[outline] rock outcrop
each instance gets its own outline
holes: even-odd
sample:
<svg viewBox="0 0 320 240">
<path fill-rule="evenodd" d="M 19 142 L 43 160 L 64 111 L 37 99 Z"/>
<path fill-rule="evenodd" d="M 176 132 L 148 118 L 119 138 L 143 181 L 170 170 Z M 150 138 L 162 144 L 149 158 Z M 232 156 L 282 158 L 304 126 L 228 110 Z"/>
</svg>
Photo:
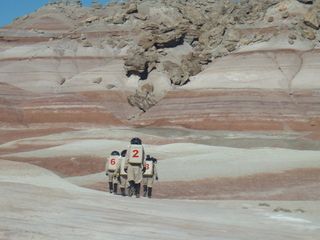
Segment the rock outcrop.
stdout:
<svg viewBox="0 0 320 240">
<path fill-rule="evenodd" d="M 90 103 L 90 112 L 99 119 L 108 115 L 113 120 L 105 122 L 126 122 L 139 109 L 146 113 L 139 118 L 148 117 L 155 109 L 159 109 L 152 117 L 156 121 L 146 120 L 146 124 L 164 122 L 194 128 L 195 124 L 187 124 L 182 114 L 180 120 L 167 120 L 179 115 L 179 106 L 172 103 L 170 117 L 163 117 L 168 96 L 174 95 L 178 92 L 177 96 L 200 96 L 201 90 L 212 91 L 209 95 L 216 96 L 215 89 L 241 89 L 242 93 L 255 95 L 270 94 L 261 101 L 268 106 L 275 90 L 265 86 L 272 86 L 288 96 L 294 104 L 298 98 L 294 93 L 307 91 L 312 102 L 317 94 L 318 86 L 314 76 L 308 72 L 317 72 L 317 59 L 316 54 L 319 48 L 319 4 L 315 1 L 286 1 L 272 0 L 214 1 L 210 0 L 200 1 L 155 1 L 151 0 L 143 1 L 133 0 L 127 3 L 110 3 L 105 6 L 85 8 L 78 5 L 50 4 L 29 15 L 22 17 L 0 30 L 0 82 L 23 91 L 47 95 L 44 99 L 57 95 L 50 103 L 57 107 L 62 99 L 80 104 Z M 267 121 L 286 122 L 288 129 L 309 129 L 309 121 L 315 129 L 318 124 L 317 114 L 312 115 L 296 113 L 293 109 L 297 105 L 284 104 L 281 118 L 272 114 L 255 114 L 235 110 L 246 109 L 244 100 L 232 106 L 235 111 L 210 113 L 204 118 L 218 118 L 226 113 L 234 117 L 222 120 L 225 129 L 241 119 L 249 124 L 242 129 L 259 129 L 259 123 Z M 17 103 L 2 96 L 4 108 L 9 115 L 4 121 L 7 125 L 13 118 L 26 124 L 36 122 L 34 111 L 30 110 L 39 95 L 31 97 L 26 92 L 27 96 Z M 298 126 L 286 121 L 296 114 L 307 124 Z M 59 123 L 67 115 L 75 112 L 73 108 L 63 110 L 59 108 L 59 119 Z M 283 64 L 283 55 L 274 52 L 295 52 L 287 58 L 288 64 Z M 109 108 L 99 105 L 100 99 L 108 99 L 113 105 Z M 203 104 L 208 105 L 212 101 L 218 101 L 214 96 L 204 100 Z M 94 121 L 94 117 L 83 116 L 82 118 L 84 123 Z M 278 125 L 266 124 L 265 129 L 279 129 Z M 126 109 L 126 115 L 118 110 L 117 104 Z M 102 97 L 100 92 L 111 96 L 117 100 Z M 225 99 L 234 99 L 231 92 Z M 201 118 L 202 114 L 198 111 L 196 117 Z M 318 113 L 318 109 L 312 107 L 313 112 Z M 287 115 L 285 105 L 290 109 Z M 97 100 L 95 94 L 101 97 Z M 260 59 L 264 64 L 259 65 Z M 195 98 L 191 97 L 190 104 Z M 6 108 L 7 101 L 10 107 Z M 199 104 L 203 101 L 199 98 Z"/>
<path fill-rule="evenodd" d="M 300 2 L 306 4 L 313 4 L 314 1 L 312 0 L 297 0 Z"/>
<path fill-rule="evenodd" d="M 318 14 L 319 13 L 319 9 L 312 9 L 308 11 L 304 17 L 304 23 L 308 26 L 317 30 L 319 30 L 319 26 L 320 26 Z"/>
</svg>

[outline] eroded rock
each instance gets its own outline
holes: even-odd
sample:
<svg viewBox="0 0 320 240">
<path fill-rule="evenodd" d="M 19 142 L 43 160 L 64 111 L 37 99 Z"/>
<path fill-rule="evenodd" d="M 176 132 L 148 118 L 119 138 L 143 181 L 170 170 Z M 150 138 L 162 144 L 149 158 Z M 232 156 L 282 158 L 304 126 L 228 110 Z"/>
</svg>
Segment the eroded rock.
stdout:
<svg viewBox="0 0 320 240">
<path fill-rule="evenodd" d="M 299 2 L 306 4 L 313 4 L 314 1 L 312 0 L 296 0 Z"/>
<path fill-rule="evenodd" d="M 319 24 L 318 11 L 315 9 L 310 9 L 312 10 L 308 11 L 304 17 L 304 23 L 308 26 L 314 29 L 319 30 L 320 22 Z"/>
<path fill-rule="evenodd" d="M 132 106 L 138 107 L 141 110 L 145 112 L 146 111 L 156 104 L 158 101 L 157 99 L 152 93 L 146 92 L 137 91 L 135 94 L 131 95 L 126 99 L 128 99 L 128 103 Z"/>
<path fill-rule="evenodd" d="M 128 55 L 125 59 L 125 63 L 124 63 L 127 76 L 129 76 L 132 74 L 137 75 L 142 79 L 146 79 L 148 75 L 148 73 L 154 69 L 158 60 L 157 50 L 156 52 L 155 49 L 154 49 L 147 51 L 141 47 L 137 47 L 129 50 Z"/>
<path fill-rule="evenodd" d="M 128 14 L 137 13 L 138 12 L 137 5 L 138 4 L 132 3 L 131 4 L 130 3 L 126 12 Z"/>
</svg>

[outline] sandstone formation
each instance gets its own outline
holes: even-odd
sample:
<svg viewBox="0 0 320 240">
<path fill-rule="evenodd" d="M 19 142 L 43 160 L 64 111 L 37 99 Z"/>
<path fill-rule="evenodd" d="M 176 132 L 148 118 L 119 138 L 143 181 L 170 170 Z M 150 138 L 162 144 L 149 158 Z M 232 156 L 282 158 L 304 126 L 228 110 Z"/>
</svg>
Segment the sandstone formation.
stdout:
<svg viewBox="0 0 320 240">
<path fill-rule="evenodd" d="M 129 239 L 123 228 L 134 229 L 134 239 L 289 239 L 315 239 L 319 236 L 320 162 L 320 48 L 319 16 L 320 1 L 274 0 L 210 0 L 196 1 L 148 0 L 110 1 L 106 6 L 94 0 L 91 7 L 83 7 L 80 0 L 52 0 L 49 4 L 34 12 L 17 19 L 0 30 L 0 239 L 86 239 L 90 236 L 99 239 Z M 154 185 L 154 199 L 119 198 L 113 195 L 106 196 L 106 177 L 104 171 L 106 156 L 112 151 L 126 149 L 132 136 L 142 138 L 146 153 L 158 158 L 159 181 Z M 119 208 L 125 214 L 127 218 L 119 215 Z M 177 199 L 194 199 L 189 201 Z"/>
<path fill-rule="evenodd" d="M 125 3 L 111 3 L 105 6 L 95 5 L 91 8 L 83 8 L 80 3 L 66 4 L 54 2 L 40 9 L 36 12 L 20 18 L 0 31 L 0 78 L 2 86 L 22 93 L 14 101 L 5 94 L 1 95 L 1 103 L 6 114 L 2 117 L 2 125 L 13 124 L 7 119 L 15 119 L 16 124 L 29 124 L 40 121 L 33 117 L 26 117 L 30 113 L 37 115 L 45 110 L 50 112 L 53 107 L 43 107 L 48 102 L 61 110 L 53 112 L 57 118 L 50 117 L 50 121 L 71 121 L 64 115 L 73 112 L 73 107 L 79 108 L 77 104 L 94 105 L 96 117 L 85 115 L 84 119 L 90 119 L 88 123 L 101 122 L 105 113 L 117 124 L 138 124 L 180 125 L 192 128 L 228 129 L 232 128 L 240 130 L 265 128 L 286 130 L 317 129 L 319 125 L 319 115 L 316 97 L 320 87 L 317 79 L 319 38 L 319 21 L 318 17 L 319 5 L 318 1 L 280 1 L 276 0 L 260 1 L 251 0 L 243 1 L 143 1 L 132 0 Z M 206 115 L 191 113 L 194 122 L 200 121 L 211 122 L 204 125 L 190 122 L 186 124 L 185 113 L 179 109 L 179 105 L 169 103 L 173 96 L 182 98 L 173 101 L 190 102 L 199 101 L 207 111 Z M 232 109 L 222 108 L 218 112 L 216 106 L 206 107 L 213 102 L 219 102 L 215 95 L 221 89 L 226 89 L 222 94 L 236 102 Z M 252 105 L 247 111 L 241 113 L 242 103 L 237 98 L 240 93 L 244 95 L 251 94 L 256 105 Z M 289 105 L 279 102 L 281 113 L 272 111 L 274 95 L 291 100 Z M 300 100 L 301 94 L 306 95 L 313 104 L 307 107 L 309 112 L 300 113 L 305 100 Z M 263 114 L 257 114 L 255 108 L 261 105 L 269 107 Z M 59 105 L 66 100 L 75 103 L 70 109 Z M 161 111 L 163 106 L 171 111 L 169 117 Z M 110 103 L 123 106 L 122 112 L 117 107 L 105 105 Z M 203 90 L 208 98 L 200 96 Z M 212 124 L 219 120 L 225 124 Z M 146 92 L 142 86 L 150 86 Z M 172 117 L 183 120 L 167 120 Z M 247 124 L 239 124 L 238 119 L 242 121 Z M 139 109 L 146 113 L 141 115 Z M 109 99 L 109 103 L 101 102 Z M 43 121 L 49 121 L 46 116 Z M 104 123 L 109 124 L 107 118 Z"/>
<path fill-rule="evenodd" d="M 0 30 L 0 222 L 0 239 L 88 239 L 89 235 L 101 239 L 129 238 L 127 234 L 120 231 L 122 227 L 135 228 L 135 237 L 141 239 L 219 239 L 315 239 L 319 236 L 320 162 L 320 62 L 319 1 L 286 0 L 196 1 L 148 0 L 110 1 L 106 6 L 94 0 L 91 7 L 83 7 L 80 0 L 55 0 L 35 12 L 19 18 Z M 112 195 L 106 196 L 106 177 L 104 171 L 106 156 L 113 151 L 126 149 L 132 136 L 142 138 L 146 153 L 158 158 L 159 181 L 154 186 L 154 199 L 119 198 Z M 137 214 L 142 226 L 134 226 Z M 128 218 L 119 215 L 120 208 Z M 151 222 L 145 222 L 146 216 Z"/>
</svg>

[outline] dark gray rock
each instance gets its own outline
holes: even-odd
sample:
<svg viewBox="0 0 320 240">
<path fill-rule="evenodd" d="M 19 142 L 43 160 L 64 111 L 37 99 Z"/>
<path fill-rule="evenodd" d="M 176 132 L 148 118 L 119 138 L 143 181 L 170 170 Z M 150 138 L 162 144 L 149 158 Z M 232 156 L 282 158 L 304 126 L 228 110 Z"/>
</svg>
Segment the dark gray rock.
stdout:
<svg viewBox="0 0 320 240">
<path fill-rule="evenodd" d="M 314 1 L 312 0 L 296 0 L 299 2 L 306 4 L 313 4 Z"/>
</svg>

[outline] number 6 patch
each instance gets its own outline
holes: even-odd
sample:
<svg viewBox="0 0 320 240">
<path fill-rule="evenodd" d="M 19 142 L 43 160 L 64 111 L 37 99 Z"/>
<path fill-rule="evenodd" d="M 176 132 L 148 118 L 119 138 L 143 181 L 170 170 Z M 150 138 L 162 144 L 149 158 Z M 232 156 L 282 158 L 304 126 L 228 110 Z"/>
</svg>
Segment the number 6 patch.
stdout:
<svg viewBox="0 0 320 240">
<path fill-rule="evenodd" d="M 111 159 L 111 156 L 108 160 L 108 170 L 111 171 L 115 171 L 117 166 L 118 160 L 119 162 L 119 157 L 112 157 Z"/>
</svg>

